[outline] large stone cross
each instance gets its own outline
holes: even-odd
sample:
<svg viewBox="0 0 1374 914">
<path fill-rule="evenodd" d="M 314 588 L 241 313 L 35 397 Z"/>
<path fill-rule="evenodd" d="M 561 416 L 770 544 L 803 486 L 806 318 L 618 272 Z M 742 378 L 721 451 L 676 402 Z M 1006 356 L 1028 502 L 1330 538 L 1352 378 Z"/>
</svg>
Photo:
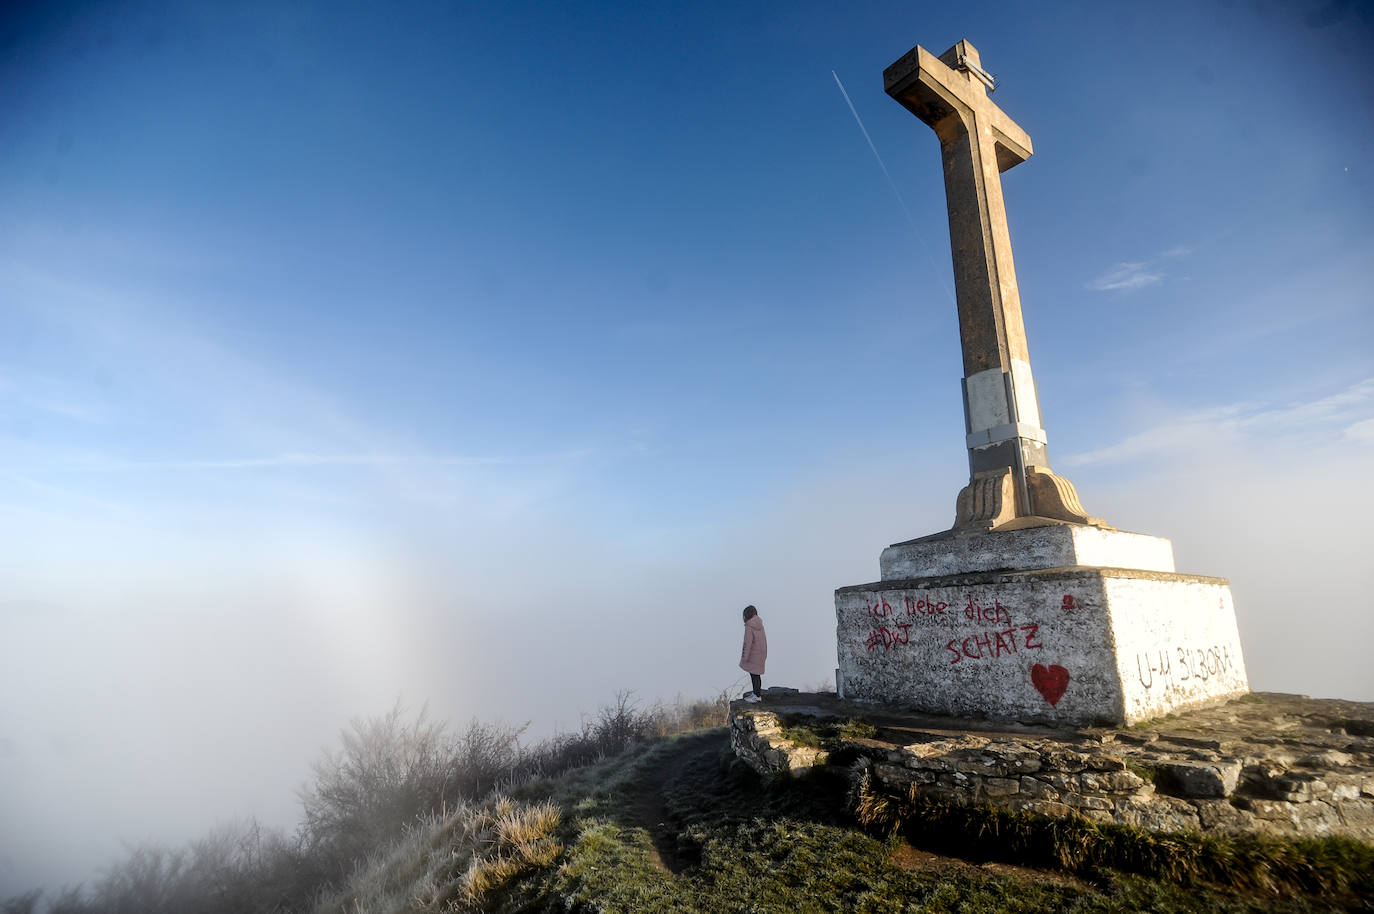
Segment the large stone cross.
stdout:
<svg viewBox="0 0 1374 914">
<path fill-rule="evenodd" d="M 1050 521 L 1103 525 L 1085 513 L 1070 482 L 1050 472 L 1045 433 L 1029 359 L 999 174 L 1027 159 L 1033 152 L 1029 136 L 987 97 L 994 80 L 981 67 L 977 50 L 964 39 L 937 58 L 919 45 L 884 71 L 885 91 L 934 130 L 941 144 L 964 369 L 963 391 L 971 482 L 959 494 L 954 532 L 985 531 Z"/>
</svg>

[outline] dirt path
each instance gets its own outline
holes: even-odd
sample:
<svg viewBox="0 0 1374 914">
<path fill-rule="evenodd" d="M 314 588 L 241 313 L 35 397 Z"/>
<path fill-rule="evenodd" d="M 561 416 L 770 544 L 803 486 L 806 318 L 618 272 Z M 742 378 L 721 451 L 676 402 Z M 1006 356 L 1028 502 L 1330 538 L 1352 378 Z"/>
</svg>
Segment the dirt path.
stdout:
<svg viewBox="0 0 1374 914">
<path fill-rule="evenodd" d="M 655 850 L 654 864 L 663 870 L 677 874 L 690 867 L 694 861 L 682 860 L 678 852 L 678 825 L 673 822 L 663 793 L 684 775 L 716 766 L 720 751 L 727 745 L 728 737 L 723 729 L 719 734 L 685 741 L 679 750 L 639 770 L 633 789 L 627 793 L 626 814 L 630 825 L 646 829 Z"/>
<path fill-rule="evenodd" d="M 1011 876 L 1023 881 L 1066 886 L 1082 889 L 1092 889 L 1089 883 L 1070 874 L 999 862 L 975 863 L 959 857 L 952 857 L 916 848 L 906 842 L 899 843 L 888 858 L 892 865 L 914 872 L 929 872 L 941 875 L 984 875 Z"/>
</svg>

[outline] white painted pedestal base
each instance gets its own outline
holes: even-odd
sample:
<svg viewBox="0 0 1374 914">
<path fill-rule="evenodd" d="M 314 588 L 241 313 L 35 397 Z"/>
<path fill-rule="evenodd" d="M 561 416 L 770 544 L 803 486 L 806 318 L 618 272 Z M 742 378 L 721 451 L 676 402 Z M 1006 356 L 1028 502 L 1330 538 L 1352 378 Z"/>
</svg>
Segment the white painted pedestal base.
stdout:
<svg viewBox="0 0 1374 914">
<path fill-rule="evenodd" d="M 884 551 L 884 581 L 836 590 L 839 684 L 843 698 L 891 703 L 927 712 L 1078 726 L 1131 724 L 1177 710 L 1220 702 L 1249 691 L 1228 581 L 1172 572 L 1172 548 L 1167 540 L 1093 528 L 1060 526 L 900 544 Z M 1088 562 L 1049 565 L 1075 550 L 1083 557 L 1136 554 L 1157 569 L 1108 567 Z M 939 570 L 927 575 L 889 578 L 887 573 L 918 566 Z M 1016 570 L 1016 562 L 1029 562 L 1029 570 Z M 951 565 L 973 565 L 959 574 Z"/>
</svg>

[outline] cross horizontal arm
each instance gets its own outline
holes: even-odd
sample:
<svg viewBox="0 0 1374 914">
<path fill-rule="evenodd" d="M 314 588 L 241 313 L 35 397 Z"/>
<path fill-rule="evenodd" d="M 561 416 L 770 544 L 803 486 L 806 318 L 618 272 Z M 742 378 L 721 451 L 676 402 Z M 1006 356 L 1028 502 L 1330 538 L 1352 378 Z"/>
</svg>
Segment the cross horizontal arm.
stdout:
<svg viewBox="0 0 1374 914">
<path fill-rule="evenodd" d="M 1028 134 L 988 98 L 985 85 L 969 72 L 953 68 L 940 58 L 918 46 L 886 69 L 884 73 L 885 90 L 908 110 L 935 130 L 943 141 L 957 132 L 948 122 L 949 118 L 958 116 L 963 130 L 974 131 L 976 120 L 991 130 L 996 146 L 996 159 L 999 172 L 1003 172 L 1033 155 L 1033 147 Z"/>
</svg>

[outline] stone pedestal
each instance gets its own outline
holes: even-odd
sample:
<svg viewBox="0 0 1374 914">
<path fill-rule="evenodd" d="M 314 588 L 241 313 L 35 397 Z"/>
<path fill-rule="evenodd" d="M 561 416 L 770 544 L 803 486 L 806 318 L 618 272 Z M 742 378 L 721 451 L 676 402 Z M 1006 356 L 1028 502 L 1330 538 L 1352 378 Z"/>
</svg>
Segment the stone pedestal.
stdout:
<svg viewBox="0 0 1374 914">
<path fill-rule="evenodd" d="M 949 532 L 891 545 L 880 556 L 880 573 L 882 580 L 917 578 L 979 571 L 1028 570 L 1080 566 L 1101 566 L 1163 572 L 1175 572 L 1171 541 L 1165 538 L 1077 524 L 1048 524 L 1040 526 L 975 535 L 955 535 Z"/>
<path fill-rule="evenodd" d="M 838 685 L 846 699 L 883 702 L 927 712 L 1064 725 L 1124 725 L 1228 699 L 1249 691 L 1228 582 L 1224 579 L 1174 573 L 1171 544 L 1166 539 L 1078 525 L 1058 524 L 968 536 L 939 536 L 893 545 L 881 555 L 882 581 L 837 589 Z"/>
</svg>

